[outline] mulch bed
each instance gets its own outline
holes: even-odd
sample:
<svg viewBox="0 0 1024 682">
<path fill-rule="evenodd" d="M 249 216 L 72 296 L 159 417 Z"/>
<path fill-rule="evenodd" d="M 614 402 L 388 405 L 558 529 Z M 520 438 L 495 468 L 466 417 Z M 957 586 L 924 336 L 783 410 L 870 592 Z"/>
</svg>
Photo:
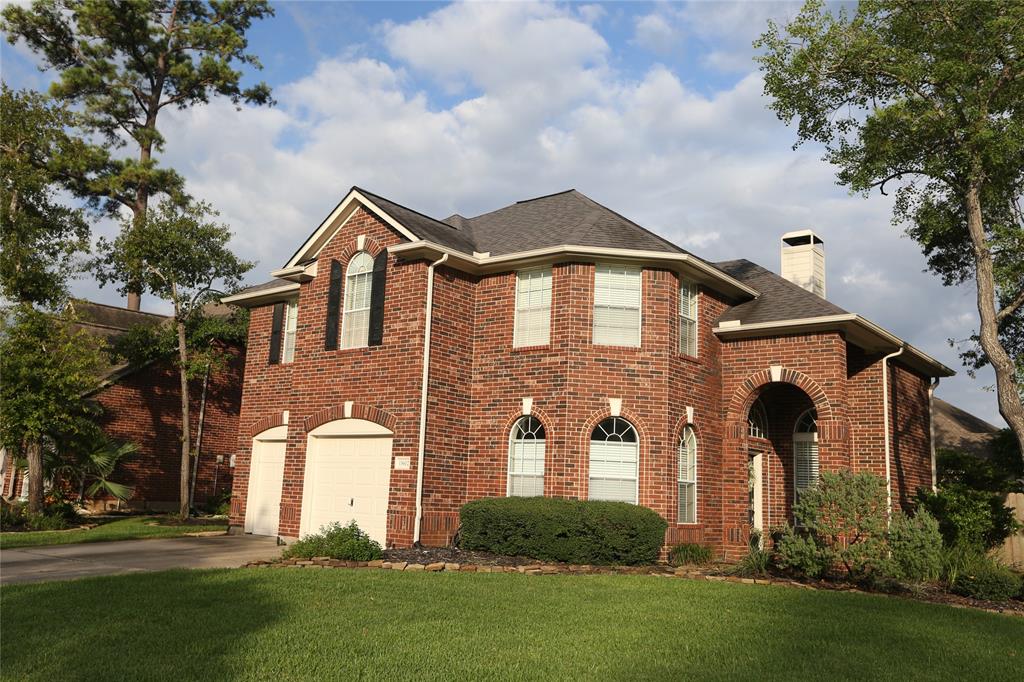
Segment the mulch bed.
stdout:
<svg viewBox="0 0 1024 682">
<path fill-rule="evenodd" d="M 486 552 L 467 551 L 452 547 L 421 547 L 423 548 L 389 549 L 384 551 L 384 560 L 391 562 L 407 562 L 413 564 L 430 564 L 435 562 L 501 566 L 523 566 L 538 563 L 536 559 L 499 555 Z"/>
</svg>

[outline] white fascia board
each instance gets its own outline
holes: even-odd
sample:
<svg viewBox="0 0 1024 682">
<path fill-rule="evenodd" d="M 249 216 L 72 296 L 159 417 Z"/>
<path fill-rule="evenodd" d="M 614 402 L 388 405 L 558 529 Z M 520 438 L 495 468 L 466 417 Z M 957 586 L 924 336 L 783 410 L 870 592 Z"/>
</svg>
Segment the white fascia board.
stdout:
<svg viewBox="0 0 1024 682">
<path fill-rule="evenodd" d="M 932 376 L 952 376 L 957 373 L 945 365 L 876 324 L 856 314 L 849 313 L 835 315 L 748 324 L 723 323 L 713 328 L 715 334 L 725 337 L 748 337 L 766 335 L 771 332 L 790 333 L 821 331 L 835 329 L 846 332 L 849 341 L 867 349 L 875 351 L 892 350 L 903 347 L 907 355 L 914 360 L 914 364 L 921 368 Z"/>
<path fill-rule="evenodd" d="M 316 277 L 317 271 L 318 261 L 313 261 L 312 263 L 279 269 L 280 270 L 271 271 L 270 275 L 273 277 L 300 283 L 310 281 Z"/>
<path fill-rule="evenodd" d="M 327 217 L 286 264 L 285 270 L 295 267 L 301 262 L 316 258 L 324 246 L 344 224 L 354 211 L 357 205 L 362 205 L 380 218 L 403 236 L 415 243 L 421 239 L 407 229 L 356 189 L 352 189 Z"/>
<path fill-rule="evenodd" d="M 759 292 L 690 255 L 653 251 L 570 245 L 561 245 L 495 256 L 469 255 L 426 241 L 389 246 L 389 252 L 396 255 L 433 257 L 446 253 L 450 255 L 448 264 L 474 274 L 485 274 L 555 262 L 567 258 L 581 258 L 592 261 L 609 261 L 672 266 L 708 285 L 732 295 L 758 297 Z"/>
<path fill-rule="evenodd" d="M 243 307 L 251 307 L 292 298 L 299 292 L 300 284 L 296 282 L 290 282 L 281 286 L 253 291 L 244 292 L 219 299 L 222 303 L 237 305 Z"/>
</svg>

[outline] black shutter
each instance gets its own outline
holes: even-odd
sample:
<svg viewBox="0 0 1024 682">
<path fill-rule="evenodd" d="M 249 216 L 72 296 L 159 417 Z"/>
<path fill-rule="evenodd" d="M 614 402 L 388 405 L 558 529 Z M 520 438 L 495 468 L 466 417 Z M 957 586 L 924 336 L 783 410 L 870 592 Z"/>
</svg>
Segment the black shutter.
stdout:
<svg viewBox="0 0 1024 682">
<path fill-rule="evenodd" d="M 285 303 L 277 303 L 274 306 L 270 339 L 269 364 L 279 364 L 281 353 L 281 340 Z"/>
<path fill-rule="evenodd" d="M 383 340 L 383 324 L 385 293 L 385 286 L 388 255 L 386 251 L 382 251 L 374 260 L 372 275 L 368 345 L 373 346 L 381 345 Z"/>
<path fill-rule="evenodd" d="M 341 300 L 342 272 L 342 266 L 338 261 L 332 260 L 331 265 L 327 309 L 327 316 L 325 336 L 325 350 L 337 350 L 338 346 L 339 322 Z"/>
</svg>

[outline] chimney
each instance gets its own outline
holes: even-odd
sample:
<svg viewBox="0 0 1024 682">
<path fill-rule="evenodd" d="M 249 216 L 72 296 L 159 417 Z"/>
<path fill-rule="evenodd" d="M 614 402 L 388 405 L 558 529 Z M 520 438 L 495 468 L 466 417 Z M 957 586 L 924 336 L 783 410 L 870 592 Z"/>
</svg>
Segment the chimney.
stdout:
<svg viewBox="0 0 1024 682">
<path fill-rule="evenodd" d="M 811 230 L 799 230 L 786 233 L 782 236 L 781 257 L 781 273 L 782 277 L 823 298 L 826 298 L 825 269 L 825 257 L 823 240 Z"/>
</svg>

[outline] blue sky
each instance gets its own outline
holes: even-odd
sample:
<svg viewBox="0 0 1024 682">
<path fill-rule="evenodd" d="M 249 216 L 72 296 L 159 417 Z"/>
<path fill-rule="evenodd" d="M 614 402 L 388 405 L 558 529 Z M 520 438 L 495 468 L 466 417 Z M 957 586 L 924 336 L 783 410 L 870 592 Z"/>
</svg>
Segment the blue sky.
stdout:
<svg viewBox="0 0 1024 682">
<path fill-rule="evenodd" d="M 918 247 L 891 224 L 889 198 L 849 196 L 813 145 L 793 150 L 794 134 L 769 111 L 751 45 L 770 17 L 783 22 L 800 8 L 792 3 L 404 3 L 276 3 L 276 16 L 253 27 L 249 44 L 266 68 L 246 78 L 266 80 L 274 89 L 278 107 L 236 109 L 221 101 L 192 111 L 164 113 L 160 124 L 169 144 L 161 161 L 183 172 L 193 194 L 213 203 L 233 230 L 235 250 L 258 263 L 248 281 L 260 282 L 286 259 L 352 185 L 360 185 L 434 216 L 473 215 L 525 198 L 574 187 L 710 261 L 745 257 L 777 271 L 781 233 L 810 226 L 826 243 L 829 299 L 882 325 L 958 370 L 959 364 L 946 339 L 968 337 L 977 315 L 971 287 L 945 288 L 928 272 Z M 1001 426 L 988 371 L 973 380 L 963 373 L 942 383 L 938 395 Z M 23 47 L 2 45 L 3 78 L 12 86 L 46 89 L 50 75 L 37 70 L 34 56 Z M 85 280 L 75 283 L 76 294 L 117 303 L 117 293 Z M 97 235 L 115 228 L 101 223 Z"/>
</svg>

